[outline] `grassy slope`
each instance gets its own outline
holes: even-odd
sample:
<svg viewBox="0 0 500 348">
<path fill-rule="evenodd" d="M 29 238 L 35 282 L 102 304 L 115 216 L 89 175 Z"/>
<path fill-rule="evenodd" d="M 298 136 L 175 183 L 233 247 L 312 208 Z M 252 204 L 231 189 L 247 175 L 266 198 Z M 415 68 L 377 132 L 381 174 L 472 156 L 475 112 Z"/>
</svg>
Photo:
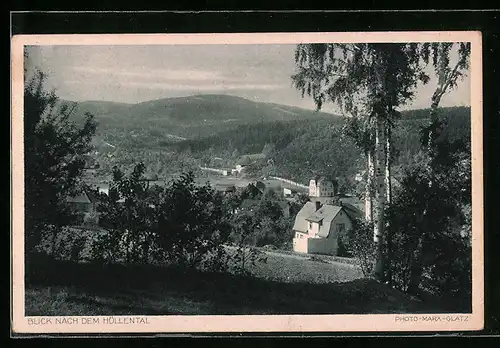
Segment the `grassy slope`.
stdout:
<svg viewBox="0 0 500 348">
<path fill-rule="evenodd" d="M 339 314 L 433 312 L 424 304 L 382 284 L 366 279 L 360 279 L 359 270 L 350 265 L 336 266 L 322 262 L 269 256 L 267 265 L 260 265 L 252 269 L 253 277 L 149 267 L 127 268 L 115 266 L 104 269 L 90 265 L 60 264 L 52 265 L 53 272 L 39 273 L 26 291 L 26 315 L 124 315 L 221 314 Z"/>
</svg>

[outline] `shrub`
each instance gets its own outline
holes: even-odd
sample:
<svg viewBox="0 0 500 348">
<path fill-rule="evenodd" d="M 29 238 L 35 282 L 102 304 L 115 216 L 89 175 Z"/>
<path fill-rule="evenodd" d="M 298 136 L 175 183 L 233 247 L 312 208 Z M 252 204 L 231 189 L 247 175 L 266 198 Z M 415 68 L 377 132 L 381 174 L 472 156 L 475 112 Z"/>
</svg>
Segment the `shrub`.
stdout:
<svg viewBox="0 0 500 348">
<path fill-rule="evenodd" d="M 373 240 L 373 224 L 360 219 L 353 220 L 353 229 L 348 237 L 344 237 L 342 243 L 353 257 L 356 259 L 365 277 L 373 277 L 373 269 L 376 261 L 375 248 L 375 244 Z"/>
<path fill-rule="evenodd" d="M 95 212 L 91 212 L 93 213 L 88 213 L 83 216 L 83 220 L 82 225 L 87 228 L 94 229 L 98 227 L 99 219 L 99 214 Z"/>
<path fill-rule="evenodd" d="M 257 248 L 241 245 L 237 247 L 235 253 L 231 257 L 231 266 L 228 270 L 241 275 L 250 275 L 251 273 L 250 269 L 258 263 L 267 263 L 267 258 L 266 254 Z"/>
</svg>

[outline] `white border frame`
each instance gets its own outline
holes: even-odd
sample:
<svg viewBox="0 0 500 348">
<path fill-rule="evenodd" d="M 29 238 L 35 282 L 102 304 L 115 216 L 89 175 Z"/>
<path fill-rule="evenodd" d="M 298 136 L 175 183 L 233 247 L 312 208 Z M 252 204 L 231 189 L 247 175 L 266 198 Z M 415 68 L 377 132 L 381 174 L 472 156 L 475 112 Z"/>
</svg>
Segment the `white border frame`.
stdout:
<svg viewBox="0 0 500 348">
<path fill-rule="evenodd" d="M 235 332 L 315 332 L 446 331 L 460 331 L 481 330 L 484 325 L 483 182 L 482 51 L 481 33 L 477 31 L 418 31 L 410 32 L 280 33 L 190 34 L 113 34 L 69 35 L 17 35 L 12 38 L 12 57 L 11 61 L 12 77 L 12 116 L 11 120 L 12 142 L 12 281 L 12 330 L 16 333 L 144 333 Z M 79 317 L 78 324 L 55 324 L 57 317 L 44 317 L 52 322 L 44 325 L 29 325 L 29 317 L 25 317 L 24 264 L 24 175 L 23 140 L 23 95 L 24 89 L 23 66 L 25 45 L 155 45 L 272 44 L 324 43 L 329 42 L 345 43 L 360 42 L 369 43 L 380 42 L 471 42 L 470 72 L 471 84 L 472 197 L 472 277 L 472 314 L 411 314 L 399 315 L 389 314 L 341 315 L 284 315 L 152 316 L 139 316 L 145 319 L 146 324 L 119 324 L 120 316 L 105 316 Z M 106 318 L 115 318 L 115 324 L 105 324 Z M 439 319 L 423 320 L 431 316 Z"/>
</svg>

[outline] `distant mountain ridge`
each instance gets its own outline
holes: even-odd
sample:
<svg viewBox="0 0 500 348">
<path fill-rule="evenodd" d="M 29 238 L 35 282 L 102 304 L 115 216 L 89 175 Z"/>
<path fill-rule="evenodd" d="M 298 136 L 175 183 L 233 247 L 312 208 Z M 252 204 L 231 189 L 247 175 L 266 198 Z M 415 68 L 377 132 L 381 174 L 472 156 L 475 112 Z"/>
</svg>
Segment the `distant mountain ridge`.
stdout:
<svg viewBox="0 0 500 348">
<path fill-rule="evenodd" d="M 150 122 L 180 127 L 212 126 L 218 124 L 251 124 L 263 122 L 297 120 L 309 118 L 329 118 L 338 116 L 329 113 L 310 110 L 284 105 L 254 101 L 240 97 L 228 95 L 207 94 L 184 97 L 167 98 L 131 104 L 103 101 L 94 101 L 74 102 L 61 100 L 61 103 L 76 103 L 77 107 L 74 117 L 79 120 L 87 112 L 93 114 L 98 122 L 108 125 L 115 123 L 122 123 L 126 120 L 133 123 Z"/>
</svg>

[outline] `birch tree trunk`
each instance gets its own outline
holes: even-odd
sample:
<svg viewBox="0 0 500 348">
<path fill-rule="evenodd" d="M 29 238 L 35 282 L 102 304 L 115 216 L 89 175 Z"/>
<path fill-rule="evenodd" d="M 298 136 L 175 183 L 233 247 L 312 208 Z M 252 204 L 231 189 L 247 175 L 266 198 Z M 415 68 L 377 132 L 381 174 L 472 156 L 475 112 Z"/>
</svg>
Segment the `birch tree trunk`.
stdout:
<svg viewBox="0 0 500 348">
<path fill-rule="evenodd" d="M 391 204 L 392 200 L 392 191 L 391 170 L 392 160 L 391 156 L 392 138 L 392 132 L 390 124 L 387 124 L 385 129 L 386 133 L 385 146 L 385 176 L 386 198 L 386 204 Z M 393 235 L 391 227 L 390 221 L 387 221 L 386 242 L 387 240 L 387 259 L 386 263 L 385 268 L 387 275 L 387 280 L 390 284 L 392 281 L 392 266 L 393 252 L 392 237 Z"/>
<path fill-rule="evenodd" d="M 367 157 L 367 176 L 365 190 L 365 219 L 370 223 L 373 219 L 373 184 L 375 175 L 375 171 L 373 151 L 369 150 L 366 155 Z"/>
<path fill-rule="evenodd" d="M 384 269 L 382 244 L 383 240 L 384 224 L 384 214 L 386 198 L 385 172 L 384 169 L 386 164 L 385 153 L 385 124 L 384 120 L 381 116 L 377 115 L 376 123 L 375 140 L 375 201 L 373 218 L 374 226 L 374 239 L 376 251 L 376 261 L 374 269 L 375 277 L 380 280 L 383 278 Z"/>
<path fill-rule="evenodd" d="M 385 144 L 385 175 L 386 197 L 386 202 L 390 204 L 392 200 L 392 193 L 391 166 L 392 162 L 391 158 L 392 144 L 392 133 L 390 125 L 386 125 Z"/>
</svg>

